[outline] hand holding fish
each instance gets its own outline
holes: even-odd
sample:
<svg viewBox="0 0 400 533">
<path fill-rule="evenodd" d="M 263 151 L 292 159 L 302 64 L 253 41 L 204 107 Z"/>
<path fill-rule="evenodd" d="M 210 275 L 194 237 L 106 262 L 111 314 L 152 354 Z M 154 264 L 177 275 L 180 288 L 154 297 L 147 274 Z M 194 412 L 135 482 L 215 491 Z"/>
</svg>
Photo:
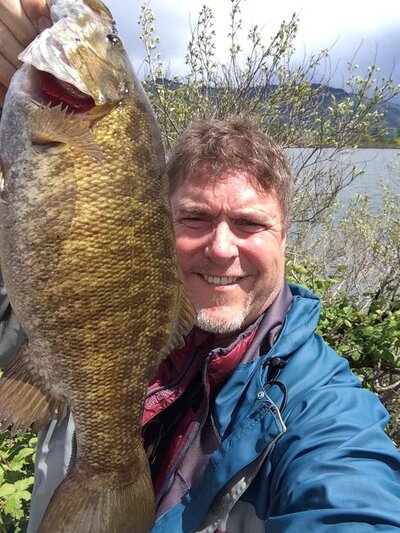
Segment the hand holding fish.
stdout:
<svg viewBox="0 0 400 533">
<path fill-rule="evenodd" d="M 46 0 L 0 0 L 0 105 L 3 105 L 5 94 L 9 85 L 12 76 L 21 63 L 18 58 L 19 53 L 31 42 L 38 33 L 51 24 L 48 11 Z"/>
</svg>

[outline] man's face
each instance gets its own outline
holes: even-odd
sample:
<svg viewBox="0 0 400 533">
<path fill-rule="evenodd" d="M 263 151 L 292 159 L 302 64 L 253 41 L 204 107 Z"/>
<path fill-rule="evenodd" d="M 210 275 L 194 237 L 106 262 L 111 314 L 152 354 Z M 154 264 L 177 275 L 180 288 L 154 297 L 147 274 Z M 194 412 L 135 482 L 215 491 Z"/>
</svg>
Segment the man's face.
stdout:
<svg viewBox="0 0 400 533">
<path fill-rule="evenodd" d="M 282 223 L 282 215 L 275 192 L 260 191 L 246 172 L 236 171 L 232 173 L 226 172 L 217 180 L 196 179 L 196 175 L 183 181 L 171 196 L 171 202 L 175 228 L 179 270 L 179 275 L 198 314 L 197 324 L 202 329 L 219 334 L 238 332 L 253 322 L 274 300 L 281 288 L 284 274 L 284 250 L 286 238 Z"/>
</svg>

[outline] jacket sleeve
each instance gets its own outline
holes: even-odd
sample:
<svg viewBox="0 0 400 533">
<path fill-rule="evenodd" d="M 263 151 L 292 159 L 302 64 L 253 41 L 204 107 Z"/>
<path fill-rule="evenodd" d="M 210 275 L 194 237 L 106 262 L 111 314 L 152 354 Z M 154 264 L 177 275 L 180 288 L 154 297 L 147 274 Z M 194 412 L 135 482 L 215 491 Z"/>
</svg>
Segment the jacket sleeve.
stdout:
<svg viewBox="0 0 400 533">
<path fill-rule="evenodd" d="M 21 326 L 17 320 L 12 310 L 10 303 L 4 284 L 3 279 L 0 272 L 0 368 L 4 369 L 14 356 L 19 348 L 26 338 Z"/>
<path fill-rule="evenodd" d="M 298 375 L 298 381 L 305 381 L 302 392 L 289 401 L 284 417 L 287 431 L 275 448 L 272 460 L 271 501 L 266 527 L 268 533 L 286 533 L 304 531 L 320 531 L 328 527 L 330 532 L 348 532 L 367 533 L 371 531 L 398 531 L 400 527 L 400 453 L 383 430 L 390 417 L 376 396 L 369 391 L 361 389 L 357 378 L 348 371 L 346 361 L 337 365 L 341 370 L 316 386 L 307 387 L 308 375 Z"/>
</svg>

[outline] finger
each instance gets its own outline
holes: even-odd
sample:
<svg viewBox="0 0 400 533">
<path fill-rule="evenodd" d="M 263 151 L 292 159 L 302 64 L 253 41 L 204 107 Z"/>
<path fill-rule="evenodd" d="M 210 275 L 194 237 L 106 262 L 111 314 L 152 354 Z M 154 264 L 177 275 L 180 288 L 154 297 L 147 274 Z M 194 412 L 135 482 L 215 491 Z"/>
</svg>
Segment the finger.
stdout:
<svg viewBox="0 0 400 533">
<path fill-rule="evenodd" d="M 20 1 L 12 0 L 0 0 L 0 19 L 17 41 L 24 47 L 33 40 L 37 33 L 36 27 L 25 12 Z"/>
<path fill-rule="evenodd" d="M 48 4 L 46 0 L 21 0 L 22 7 L 28 19 L 33 23 L 35 28 L 37 32 L 40 32 L 44 29 L 51 26 L 51 21 L 49 17 L 49 11 Z"/>
<path fill-rule="evenodd" d="M 18 59 L 18 54 L 25 48 L 13 35 L 8 28 L 0 19 L 0 57 L 2 57 L 17 68 L 20 64 L 20 61 Z M 0 75 L 2 74 L 3 64 L 0 64 Z M 4 81 L 0 79 L 1 82 L 4 83 Z"/>
<path fill-rule="evenodd" d="M 0 84 L 3 86 L 8 87 L 11 79 L 16 69 L 14 65 L 10 63 L 7 59 L 0 55 Z"/>
<path fill-rule="evenodd" d="M 2 107 L 4 103 L 5 95 L 6 95 L 7 89 L 6 87 L 0 84 L 0 107 Z"/>
</svg>

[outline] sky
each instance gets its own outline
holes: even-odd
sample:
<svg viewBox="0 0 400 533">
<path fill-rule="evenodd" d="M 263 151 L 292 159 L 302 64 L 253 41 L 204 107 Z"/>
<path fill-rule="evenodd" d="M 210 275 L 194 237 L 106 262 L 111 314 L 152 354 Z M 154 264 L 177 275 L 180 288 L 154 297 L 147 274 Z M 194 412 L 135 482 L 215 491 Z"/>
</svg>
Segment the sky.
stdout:
<svg viewBox="0 0 400 533">
<path fill-rule="evenodd" d="M 282 20 L 289 21 L 293 13 L 299 14 L 299 31 L 295 42 L 296 48 L 296 57 L 300 61 L 311 54 L 330 47 L 329 69 L 333 87 L 343 87 L 347 75 L 347 64 L 357 51 L 354 61 L 359 67 L 359 72 L 362 76 L 370 64 L 377 64 L 380 68 L 380 76 L 392 76 L 400 85 L 400 0 L 384 0 L 380 2 L 368 3 L 363 0 L 336 0 L 332 2 L 321 0 L 242 0 L 243 42 L 249 29 L 256 24 L 261 28 L 264 42 L 268 43 L 269 39 L 276 33 Z M 232 0 L 148 0 L 147 3 L 156 15 L 156 36 L 160 37 L 159 51 L 172 74 L 184 75 L 186 71 L 185 60 L 186 48 L 190 38 L 190 28 L 195 25 L 201 7 L 205 4 L 212 9 L 215 16 L 217 59 L 222 62 L 226 59 L 227 37 L 229 30 L 229 14 Z M 139 18 L 141 2 L 130 0 L 105 0 L 117 23 L 118 29 L 136 69 L 140 71 L 145 52 L 143 45 L 139 38 L 140 33 Z"/>
</svg>

